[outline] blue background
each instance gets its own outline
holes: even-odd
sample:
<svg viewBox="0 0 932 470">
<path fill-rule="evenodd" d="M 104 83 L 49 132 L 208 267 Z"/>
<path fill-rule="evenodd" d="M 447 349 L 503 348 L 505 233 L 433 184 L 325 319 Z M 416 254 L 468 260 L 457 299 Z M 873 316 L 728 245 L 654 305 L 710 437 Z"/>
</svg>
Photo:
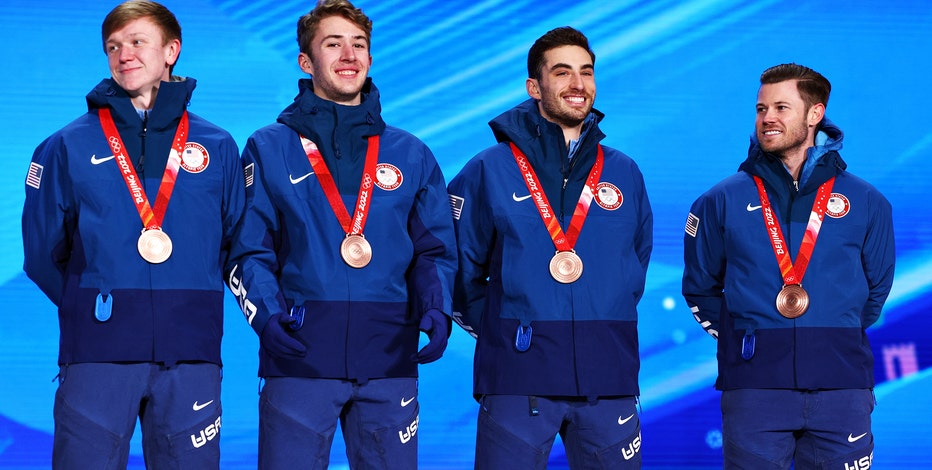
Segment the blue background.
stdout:
<svg viewBox="0 0 932 470">
<path fill-rule="evenodd" d="M 881 322 L 869 331 L 876 358 L 875 459 L 880 468 L 918 468 L 926 465 L 932 415 L 932 323 L 925 310 L 932 297 L 932 184 L 932 103 L 927 90 L 932 69 L 932 6 L 926 1 L 736 1 L 358 0 L 374 22 L 371 75 L 382 92 L 385 121 L 415 133 L 433 149 L 449 180 L 473 154 L 494 142 L 486 121 L 525 99 L 526 53 L 534 39 L 553 27 L 571 25 L 588 34 L 596 54 L 597 108 L 605 113 L 606 143 L 633 156 L 643 170 L 655 213 L 655 248 L 640 315 L 643 452 L 645 468 L 721 468 L 721 435 L 713 340 L 700 330 L 680 296 L 683 226 L 690 203 L 709 186 L 736 170 L 745 153 L 753 127 L 758 75 L 768 66 L 791 61 L 810 66 L 831 79 L 834 89 L 827 115 L 847 133 L 843 155 L 851 171 L 875 184 L 893 203 L 898 255 L 896 280 Z M 55 308 L 23 274 L 20 226 L 25 172 L 33 149 L 41 140 L 85 111 L 84 95 L 108 73 L 100 39 L 100 22 L 115 3 L 29 0 L 7 0 L 0 5 L 0 28 L 6 36 L 0 85 L 0 138 L 7 147 L 0 183 L 0 299 L 4 307 L 0 327 L 0 469 L 49 467 L 58 335 Z M 228 129 L 242 147 L 250 133 L 273 120 L 294 97 L 301 74 L 296 62 L 295 21 L 312 6 L 309 0 L 165 0 L 183 25 L 183 48 L 175 73 L 199 79 L 191 110 Z M 476 405 L 471 396 L 472 338 L 456 329 L 444 359 L 421 369 L 420 463 L 422 468 L 472 468 Z M 257 433 L 257 341 L 228 294 L 224 359 L 222 450 L 223 469 L 255 468 Z M 339 437 L 332 452 L 333 469 L 346 467 Z M 129 466 L 142 469 L 138 429 Z M 566 467 L 562 446 L 555 446 L 550 469 Z"/>
</svg>

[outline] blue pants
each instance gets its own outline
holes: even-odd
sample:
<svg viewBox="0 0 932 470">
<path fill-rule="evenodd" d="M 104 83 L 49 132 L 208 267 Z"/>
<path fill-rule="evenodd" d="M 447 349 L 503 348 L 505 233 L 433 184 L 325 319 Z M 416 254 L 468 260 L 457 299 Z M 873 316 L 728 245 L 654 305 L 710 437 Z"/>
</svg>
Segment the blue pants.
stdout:
<svg viewBox="0 0 932 470">
<path fill-rule="evenodd" d="M 262 388 L 259 406 L 259 468 L 265 470 L 323 469 L 328 467 L 331 446 L 338 419 L 342 429 L 348 461 L 352 468 L 381 469 L 417 469 L 417 435 L 419 419 L 416 378 L 375 379 L 362 384 L 348 380 L 287 377 L 269 377 Z"/>
<path fill-rule="evenodd" d="M 576 469 L 639 469 L 641 465 L 640 447 L 641 443 L 640 424 L 634 397 L 600 399 L 591 403 L 585 400 L 505 395 L 486 395 L 481 398 L 478 420 L 475 468 L 483 470 L 504 469 L 545 469 L 557 433 L 562 437 L 570 467 Z"/>
<path fill-rule="evenodd" d="M 220 396 L 221 370 L 218 365 L 206 363 L 178 364 L 170 368 L 154 363 L 119 364 L 109 363 L 83 363 L 61 366 L 54 408 L 55 425 L 52 461 L 54 469 L 125 469 L 128 461 L 130 442 L 138 416 L 140 421 L 144 459 L 148 468 L 165 469 L 219 469 L 221 413 Z"/>
<path fill-rule="evenodd" d="M 874 406 L 873 391 L 864 389 L 811 391 L 742 389 L 726 391 L 722 393 L 724 468 L 729 469 L 789 469 L 791 461 L 795 461 L 795 469 L 856 470 L 868 470 L 872 464 L 873 442 L 870 416 Z"/>
</svg>

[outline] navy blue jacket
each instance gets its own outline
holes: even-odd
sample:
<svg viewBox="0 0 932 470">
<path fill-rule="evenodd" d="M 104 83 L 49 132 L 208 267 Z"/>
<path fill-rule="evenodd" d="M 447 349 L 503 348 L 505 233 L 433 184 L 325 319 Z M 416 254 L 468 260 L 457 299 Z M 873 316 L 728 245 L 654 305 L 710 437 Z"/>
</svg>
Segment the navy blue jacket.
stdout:
<svg viewBox="0 0 932 470">
<path fill-rule="evenodd" d="M 242 171 L 237 146 L 230 134 L 190 112 L 186 151 L 198 158 L 184 157 L 178 176 L 162 226 L 173 241 L 173 254 L 162 264 L 149 264 L 137 253 L 137 241 L 143 225 L 102 129 L 97 109 L 108 107 L 151 204 L 154 204 L 178 123 L 197 83 L 191 78 L 178 82 L 163 82 L 145 124 L 131 104 L 130 97 L 112 79 L 105 79 L 87 95 L 88 112 L 42 142 L 34 153 L 26 183 L 26 197 L 22 221 L 26 273 L 58 308 L 60 325 L 60 363 L 101 362 L 152 362 L 205 361 L 219 364 L 223 317 L 223 270 L 234 229 L 242 215 L 245 198 Z M 95 305 L 99 294 L 112 301 L 112 317 L 104 322 L 95 318 Z"/>
<path fill-rule="evenodd" d="M 541 117 L 535 100 L 529 100 L 495 118 L 490 125 L 500 143 L 485 150 L 469 161 L 448 187 L 454 207 L 460 266 L 455 286 L 454 306 L 459 324 L 478 337 L 474 365 L 474 393 L 582 397 L 637 395 L 639 363 L 636 308 L 644 290 L 646 273 L 652 246 L 652 215 L 642 175 L 634 161 L 621 152 L 604 146 L 604 168 L 599 181 L 608 193 L 594 197 L 574 250 L 584 263 L 582 276 L 571 284 L 561 284 L 551 277 L 548 265 L 556 249 L 533 200 L 526 197 L 529 191 L 507 142 L 513 142 L 527 156 L 565 233 L 596 156 L 598 144 L 605 136 L 597 126 L 602 114 L 594 110 L 588 131 L 583 134 L 577 153 L 570 162 L 561 127 Z M 514 347 L 518 325 L 532 327 L 531 346 L 521 353 Z"/>
<path fill-rule="evenodd" d="M 865 329 L 876 321 L 893 282 L 895 253 L 891 205 L 873 186 L 846 171 L 846 165 L 839 154 L 843 141 L 843 132 L 826 119 L 821 125 L 817 145 L 809 149 L 797 188 L 780 159 L 761 150 L 755 139 L 738 173 L 723 180 L 697 199 L 690 210 L 685 239 L 685 269 L 682 292 L 697 321 L 718 340 L 719 390 L 747 388 L 816 390 L 873 387 L 873 357 Z M 832 197 L 801 285 L 811 297 L 808 311 L 797 319 L 786 319 L 777 312 L 775 300 L 783 281 L 761 212 L 759 195 L 752 177 L 756 174 L 762 179 L 794 262 L 801 244 L 819 185 L 835 176 Z"/>
<path fill-rule="evenodd" d="M 249 139 L 242 155 L 247 177 L 247 212 L 235 246 L 236 266 L 230 276 L 230 287 L 238 297 L 249 324 L 260 335 L 270 317 L 301 304 L 306 310 L 304 325 L 295 335 L 309 348 L 303 360 L 277 360 L 260 349 L 259 376 L 286 376 L 366 380 L 374 378 L 417 377 L 417 364 L 410 358 L 417 352 L 421 314 L 431 309 L 451 313 L 451 287 L 456 266 L 455 242 L 444 179 L 430 149 L 410 133 L 385 124 L 381 117 L 378 89 L 368 80 L 363 89 L 363 102 L 357 106 L 344 106 L 315 96 L 311 79 L 299 81 L 300 94 L 280 115 L 277 122 L 256 131 Z M 316 143 L 336 183 L 347 211 L 352 218 L 362 177 L 368 136 L 380 135 L 379 165 L 396 176 L 387 186 L 378 179 L 363 234 L 373 249 L 371 262 L 363 268 L 350 268 L 339 255 L 340 245 L 345 236 L 302 147 L 299 133 Z"/>
</svg>

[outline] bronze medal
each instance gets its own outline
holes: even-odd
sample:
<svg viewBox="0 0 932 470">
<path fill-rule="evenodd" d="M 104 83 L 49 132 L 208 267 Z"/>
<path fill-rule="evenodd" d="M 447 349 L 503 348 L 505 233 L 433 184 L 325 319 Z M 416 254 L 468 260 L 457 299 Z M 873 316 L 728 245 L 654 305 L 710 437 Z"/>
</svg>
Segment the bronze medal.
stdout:
<svg viewBox="0 0 932 470">
<path fill-rule="evenodd" d="M 143 259 L 150 263 L 155 264 L 163 263 L 171 256 L 172 250 L 172 242 L 168 235 L 164 233 L 161 229 L 147 229 L 143 230 L 137 241 L 137 249 Z"/>
<path fill-rule="evenodd" d="M 583 265 L 582 261 L 574 251 L 558 251 L 551 260 L 549 266 L 550 272 L 553 278 L 559 282 L 566 284 L 571 283 L 579 279 L 583 271 Z"/>
<path fill-rule="evenodd" d="M 784 317 L 790 319 L 794 319 L 800 317 L 807 311 L 809 304 L 809 297 L 807 292 L 798 284 L 790 284 L 783 287 L 776 298 L 776 306 L 779 313 Z"/>
<path fill-rule="evenodd" d="M 348 265 L 354 268 L 362 268 L 369 264 L 372 256 L 372 250 L 368 241 L 361 235 L 351 235 L 346 236 L 341 244 L 340 251 L 341 256 Z"/>
</svg>

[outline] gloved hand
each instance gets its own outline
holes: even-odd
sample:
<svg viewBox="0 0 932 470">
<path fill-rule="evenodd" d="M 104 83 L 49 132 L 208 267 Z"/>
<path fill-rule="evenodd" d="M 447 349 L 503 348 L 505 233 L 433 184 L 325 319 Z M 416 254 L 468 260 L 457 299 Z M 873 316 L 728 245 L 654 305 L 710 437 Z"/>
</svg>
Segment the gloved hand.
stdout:
<svg viewBox="0 0 932 470">
<path fill-rule="evenodd" d="M 435 309 L 430 309 L 422 317 L 419 326 L 420 331 L 427 333 L 429 338 L 429 343 L 422 348 L 418 353 L 412 356 L 412 360 L 422 364 L 433 362 L 440 358 L 447 346 L 449 337 L 451 332 L 451 321 L 450 317 Z"/>
<path fill-rule="evenodd" d="M 307 351 L 306 347 L 297 339 L 292 336 L 286 331 L 286 327 L 296 321 L 296 319 L 286 314 L 280 313 L 272 316 L 263 329 L 260 335 L 260 345 L 267 353 L 276 358 L 281 359 L 292 359 L 304 357 Z"/>
</svg>

